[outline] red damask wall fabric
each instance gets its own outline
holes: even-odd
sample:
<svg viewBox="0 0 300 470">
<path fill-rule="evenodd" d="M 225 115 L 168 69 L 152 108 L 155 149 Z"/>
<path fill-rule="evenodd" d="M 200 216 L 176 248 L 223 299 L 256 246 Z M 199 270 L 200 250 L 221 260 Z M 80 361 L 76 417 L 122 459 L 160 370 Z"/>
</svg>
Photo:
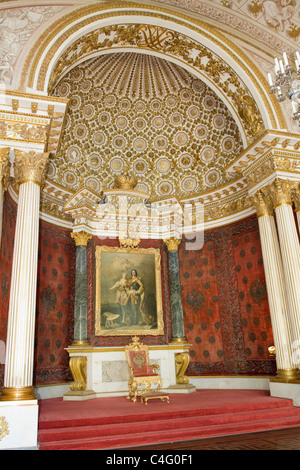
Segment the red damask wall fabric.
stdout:
<svg viewBox="0 0 300 470">
<path fill-rule="evenodd" d="M 58 383 L 68 381 L 72 379 L 69 369 L 69 355 L 65 350 L 73 341 L 74 284 L 75 268 L 75 246 L 69 231 L 54 226 L 41 221 L 40 226 L 37 294 L 34 371 L 35 384 Z"/>
<path fill-rule="evenodd" d="M 13 256 L 14 238 L 16 218 L 17 213 L 15 204 L 11 201 L 10 196 L 6 195 L 3 208 L 2 235 L 0 257 L 0 283 L 1 291 L 0 314 L 0 340 L 6 345 L 7 326 L 8 320 L 9 298 L 12 264 Z M 3 386 L 4 378 L 4 359 L 1 353 L 0 370 L 0 386 Z"/>
<path fill-rule="evenodd" d="M 190 353 L 191 360 L 187 373 L 191 375 L 232 375 L 236 374 L 259 375 L 275 374 L 275 362 L 268 356 L 268 347 L 274 344 L 269 311 L 257 218 L 253 217 L 226 227 L 205 232 L 205 240 L 203 248 L 197 251 L 186 250 L 184 239 L 179 248 L 180 274 L 186 336 L 192 345 Z"/>
</svg>

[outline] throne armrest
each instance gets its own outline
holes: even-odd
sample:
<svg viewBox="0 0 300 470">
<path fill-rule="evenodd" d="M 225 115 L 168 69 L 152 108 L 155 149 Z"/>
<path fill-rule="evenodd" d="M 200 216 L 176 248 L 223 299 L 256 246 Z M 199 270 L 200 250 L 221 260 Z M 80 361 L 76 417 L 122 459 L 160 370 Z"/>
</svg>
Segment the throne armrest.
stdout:
<svg viewBox="0 0 300 470">
<path fill-rule="evenodd" d="M 153 372 L 154 370 L 158 370 L 160 369 L 159 365 L 155 364 L 152 364 L 148 366 L 148 370 L 149 372 Z"/>
</svg>

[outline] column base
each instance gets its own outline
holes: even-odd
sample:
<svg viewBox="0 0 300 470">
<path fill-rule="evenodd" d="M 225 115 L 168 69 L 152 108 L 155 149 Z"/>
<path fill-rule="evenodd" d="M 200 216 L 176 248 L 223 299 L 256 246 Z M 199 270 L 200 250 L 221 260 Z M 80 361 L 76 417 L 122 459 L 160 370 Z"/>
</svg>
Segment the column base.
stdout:
<svg viewBox="0 0 300 470">
<path fill-rule="evenodd" d="M 186 337 L 182 337 L 178 338 L 172 338 L 170 343 L 168 344 L 180 344 L 180 345 L 184 344 L 188 344 L 188 341 Z"/>
<path fill-rule="evenodd" d="M 299 383 L 300 385 L 300 373 L 299 369 L 278 369 L 277 371 L 277 375 L 274 377 L 270 378 L 270 382 L 289 383 Z"/>
<path fill-rule="evenodd" d="M 164 390 L 166 390 L 171 393 L 185 393 L 187 394 L 196 392 L 197 389 L 196 388 L 193 384 L 187 383 L 189 384 L 178 384 L 178 383 L 174 385 L 171 385 Z"/>
<path fill-rule="evenodd" d="M 86 390 L 82 391 L 70 391 L 64 394 L 63 399 L 65 401 L 84 401 L 97 398 L 97 397 L 96 393 L 92 390 Z"/>
<path fill-rule="evenodd" d="M 89 347 L 90 345 L 88 341 L 86 340 L 74 340 L 70 347 Z"/>
<path fill-rule="evenodd" d="M 37 398 L 35 394 L 34 389 L 31 385 L 27 387 L 5 387 L 2 389 L 0 397 L 0 401 L 14 401 L 33 400 L 37 400 Z"/>
</svg>

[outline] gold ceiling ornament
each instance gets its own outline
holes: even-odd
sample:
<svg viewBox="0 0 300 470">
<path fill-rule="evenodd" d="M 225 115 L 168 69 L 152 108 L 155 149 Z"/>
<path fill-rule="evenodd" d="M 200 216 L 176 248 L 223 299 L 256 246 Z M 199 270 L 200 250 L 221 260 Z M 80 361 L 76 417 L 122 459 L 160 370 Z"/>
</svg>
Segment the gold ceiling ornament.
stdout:
<svg viewBox="0 0 300 470">
<path fill-rule="evenodd" d="M 79 231 L 81 232 L 73 232 L 72 231 L 71 236 L 75 242 L 76 246 L 87 246 L 88 241 L 91 239 L 92 239 L 92 235 L 84 231 Z"/>
<path fill-rule="evenodd" d="M 71 96 L 65 127 L 63 131 L 60 150 L 55 156 L 51 154 L 48 179 L 73 191 L 78 189 L 80 182 L 97 192 L 106 188 L 112 189 L 112 174 L 122 174 L 126 168 L 131 170 L 139 181 L 134 190 L 164 198 L 175 191 L 179 198 L 190 197 L 206 190 L 205 184 L 211 188 L 224 185 L 230 178 L 223 169 L 244 148 L 239 129 L 230 113 L 221 100 L 208 86 L 177 65 L 144 54 L 121 53 L 94 58 L 70 71 L 57 86 L 54 91 L 58 96 Z M 218 177 L 212 180 L 212 164 Z M 178 139 L 178 135 L 184 135 L 185 140 L 183 144 Z M 201 153 L 211 155 L 208 162 Z"/>
<path fill-rule="evenodd" d="M 136 186 L 138 182 L 136 177 L 134 175 L 130 175 L 127 169 L 125 169 L 125 171 L 121 174 L 114 178 L 115 188 L 123 190 L 133 190 Z"/>
<path fill-rule="evenodd" d="M 15 150 L 14 174 L 17 183 L 20 184 L 28 182 L 32 182 L 37 184 L 41 186 L 44 184 L 45 172 L 46 166 L 48 162 L 49 153 L 40 153 L 33 151 L 26 152 L 16 149 Z"/>
<path fill-rule="evenodd" d="M 89 58 L 92 53 L 108 49 L 112 52 L 114 48 L 121 48 L 128 47 L 145 50 L 158 51 L 170 57 L 178 58 L 205 76 L 226 96 L 228 101 L 233 103 L 243 123 L 244 129 L 250 141 L 264 130 L 263 121 L 258 108 L 250 93 L 232 68 L 219 57 L 201 44 L 176 31 L 169 30 L 159 26 L 135 24 L 126 24 L 122 25 L 113 25 L 105 27 L 81 37 L 65 50 L 58 61 L 51 76 L 47 92 L 51 93 L 54 86 L 65 73 L 69 69 L 79 62 Z"/>
</svg>

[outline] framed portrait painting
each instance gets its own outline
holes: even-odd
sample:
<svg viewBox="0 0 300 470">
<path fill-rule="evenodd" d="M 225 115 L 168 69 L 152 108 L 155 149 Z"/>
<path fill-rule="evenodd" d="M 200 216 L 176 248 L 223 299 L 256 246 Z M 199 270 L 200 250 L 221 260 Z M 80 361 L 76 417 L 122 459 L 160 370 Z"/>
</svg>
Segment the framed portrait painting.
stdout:
<svg viewBox="0 0 300 470">
<path fill-rule="evenodd" d="M 95 336 L 114 335 L 160 335 L 164 333 L 161 281 L 161 258 L 159 249 L 149 248 L 131 248 L 96 246 L 96 261 L 95 312 Z"/>
</svg>

